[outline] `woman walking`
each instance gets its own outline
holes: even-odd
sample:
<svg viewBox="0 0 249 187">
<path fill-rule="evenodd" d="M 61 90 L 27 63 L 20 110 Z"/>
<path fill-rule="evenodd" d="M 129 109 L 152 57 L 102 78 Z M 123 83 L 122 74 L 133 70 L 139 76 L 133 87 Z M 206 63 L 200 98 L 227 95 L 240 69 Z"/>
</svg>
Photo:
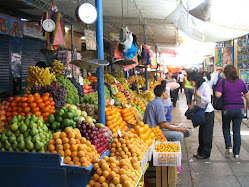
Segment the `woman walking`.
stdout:
<svg viewBox="0 0 249 187">
<path fill-rule="evenodd" d="M 193 92 L 193 86 L 191 86 L 191 85 L 187 78 L 189 73 L 191 72 L 188 71 L 186 76 L 184 78 L 183 82 L 184 92 L 186 97 L 188 108 L 190 108 L 192 100 Z"/>
<path fill-rule="evenodd" d="M 196 105 L 201 108 L 205 108 L 205 111 L 206 123 L 200 126 L 199 127 L 199 146 L 197 152 L 197 154 L 192 156 L 198 159 L 206 159 L 210 157 L 212 146 L 213 131 L 214 123 L 214 109 L 211 103 L 211 96 L 210 89 L 208 85 L 205 81 L 200 73 L 196 72 L 192 72 L 188 74 L 188 79 L 190 83 L 194 88 L 194 99 L 191 104 L 190 108 L 192 108 Z"/>
<path fill-rule="evenodd" d="M 241 137 L 240 133 L 241 123 L 244 116 L 244 105 L 242 96 L 242 92 L 247 101 L 247 107 L 249 110 L 249 95 L 245 82 L 238 77 L 237 72 L 234 66 L 232 65 L 227 65 L 224 69 L 225 80 L 224 85 L 224 91 L 222 85 L 222 80 L 219 81 L 216 92 L 215 93 L 216 97 L 219 98 L 223 95 L 223 99 L 222 122 L 222 126 L 224 138 L 225 140 L 226 154 L 229 154 L 233 152 L 233 154 L 235 158 L 239 158 L 241 143 Z M 232 148 L 230 132 L 230 123 L 232 120 L 233 140 L 233 148 Z"/>
</svg>

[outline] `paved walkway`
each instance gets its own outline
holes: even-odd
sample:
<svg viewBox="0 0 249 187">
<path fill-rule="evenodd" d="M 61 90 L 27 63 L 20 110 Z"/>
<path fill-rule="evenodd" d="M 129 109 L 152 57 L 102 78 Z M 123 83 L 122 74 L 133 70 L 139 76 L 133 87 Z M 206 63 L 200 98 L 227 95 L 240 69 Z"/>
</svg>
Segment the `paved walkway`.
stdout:
<svg viewBox="0 0 249 187">
<path fill-rule="evenodd" d="M 182 160 L 181 173 L 177 176 L 179 176 L 177 187 L 189 187 L 187 186 L 196 187 L 249 187 L 249 128 L 247 128 L 248 120 L 243 120 L 241 127 L 242 143 L 240 155 L 240 159 L 234 159 L 232 155 L 225 155 L 225 147 L 221 123 L 221 112 L 216 110 L 215 115 L 215 121 L 213 139 L 213 146 L 210 158 L 203 160 L 198 160 L 192 157 L 194 153 L 195 155 L 198 147 L 198 127 L 194 129 L 192 136 L 185 139 L 182 143 Z M 173 122 L 183 122 L 187 126 L 192 127 L 192 124 L 190 120 L 187 120 L 184 114 L 187 109 L 185 95 L 186 94 L 183 93 L 179 94 L 180 99 L 177 101 L 177 106 L 173 108 L 172 112 L 172 116 Z M 152 178 L 148 180 L 151 182 L 151 186 L 155 186 L 155 182 Z M 149 168 L 153 170 L 153 168 Z"/>
</svg>

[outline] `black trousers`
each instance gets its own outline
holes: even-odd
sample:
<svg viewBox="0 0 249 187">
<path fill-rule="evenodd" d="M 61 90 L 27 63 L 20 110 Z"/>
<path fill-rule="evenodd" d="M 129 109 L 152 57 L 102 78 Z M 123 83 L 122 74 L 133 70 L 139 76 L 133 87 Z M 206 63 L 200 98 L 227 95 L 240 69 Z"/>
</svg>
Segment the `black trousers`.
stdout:
<svg viewBox="0 0 249 187">
<path fill-rule="evenodd" d="M 213 131 L 214 125 L 214 111 L 212 112 L 207 112 L 205 113 L 206 117 L 206 124 L 200 126 L 199 129 L 199 141 L 198 154 L 204 157 L 210 157 L 212 146 Z"/>
<path fill-rule="evenodd" d="M 180 86 L 181 94 L 182 92 L 183 86 L 183 82 L 179 82 Z"/>
<path fill-rule="evenodd" d="M 174 91 L 170 91 L 171 98 L 172 98 L 173 105 L 175 108 L 178 96 L 179 88 L 175 89 Z"/>
</svg>

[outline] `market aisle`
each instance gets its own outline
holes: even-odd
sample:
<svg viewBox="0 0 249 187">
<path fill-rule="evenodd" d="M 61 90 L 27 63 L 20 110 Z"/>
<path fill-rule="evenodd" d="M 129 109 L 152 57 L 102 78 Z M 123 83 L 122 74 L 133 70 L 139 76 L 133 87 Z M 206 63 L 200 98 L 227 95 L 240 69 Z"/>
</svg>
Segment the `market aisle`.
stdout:
<svg viewBox="0 0 249 187">
<path fill-rule="evenodd" d="M 242 143 L 240 157 L 238 160 L 234 159 L 232 155 L 225 155 L 225 149 L 224 140 L 222 132 L 221 121 L 221 116 L 220 111 L 215 111 L 215 123 L 213 141 L 213 146 L 210 159 L 202 160 L 198 160 L 193 158 L 193 154 L 195 154 L 198 147 L 198 128 L 195 128 L 193 133 L 191 137 L 185 139 L 182 143 L 182 159 L 181 174 L 179 174 L 178 187 L 185 187 L 189 186 L 194 187 L 239 187 L 248 187 L 249 185 L 249 140 L 249 128 L 247 128 L 247 120 L 243 120 L 241 127 Z M 173 122 L 183 122 L 187 126 L 192 127 L 191 121 L 187 120 L 184 114 L 187 109 L 186 101 L 184 92 L 178 96 L 181 98 L 177 101 L 177 106 L 173 108 L 172 115 Z M 156 186 L 156 176 L 155 167 L 150 167 L 147 172 L 148 179 L 150 182 L 150 186 L 152 187 Z"/>
<path fill-rule="evenodd" d="M 179 180 L 177 186 L 190 186 L 197 187 L 201 186 L 206 187 L 220 187 L 218 186 L 235 187 L 239 186 L 248 187 L 249 185 L 249 177 L 248 179 L 249 171 L 249 128 L 247 128 L 247 120 L 244 120 L 241 126 L 242 142 L 241 151 L 239 160 L 234 159 L 232 155 L 225 155 L 225 149 L 224 140 L 222 132 L 220 111 L 215 111 L 215 123 L 213 141 L 213 146 L 211 155 L 210 159 L 202 160 L 197 160 L 193 158 L 193 154 L 195 154 L 198 147 L 198 128 L 194 129 L 194 131 L 191 137 L 185 139 L 182 143 L 182 161 L 181 174 L 179 174 Z M 184 93 L 179 95 L 180 99 L 179 99 L 175 108 L 173 108 L 172 115 L 173 122 L 182 122 L 186 124 L 186 126 L 192 126 L 192 124 L 184 115 L 187 108 L 186 101 Z"/>
</svg>

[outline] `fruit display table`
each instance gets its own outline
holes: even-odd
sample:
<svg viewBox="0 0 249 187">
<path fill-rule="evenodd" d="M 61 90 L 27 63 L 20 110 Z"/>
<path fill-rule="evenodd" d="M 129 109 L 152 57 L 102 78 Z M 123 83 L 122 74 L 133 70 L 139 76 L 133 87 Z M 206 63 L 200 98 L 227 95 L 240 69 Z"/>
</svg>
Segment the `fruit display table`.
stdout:
<svg viewBox="0 0 249 187">
<path fill-rule="evenodd" d="M 156 187 L 167 187 L 167 186 L 171 187 L 175 187 L 177 183 L 177 167 L 160 166 L 156 166 Z"/>
</svg>

